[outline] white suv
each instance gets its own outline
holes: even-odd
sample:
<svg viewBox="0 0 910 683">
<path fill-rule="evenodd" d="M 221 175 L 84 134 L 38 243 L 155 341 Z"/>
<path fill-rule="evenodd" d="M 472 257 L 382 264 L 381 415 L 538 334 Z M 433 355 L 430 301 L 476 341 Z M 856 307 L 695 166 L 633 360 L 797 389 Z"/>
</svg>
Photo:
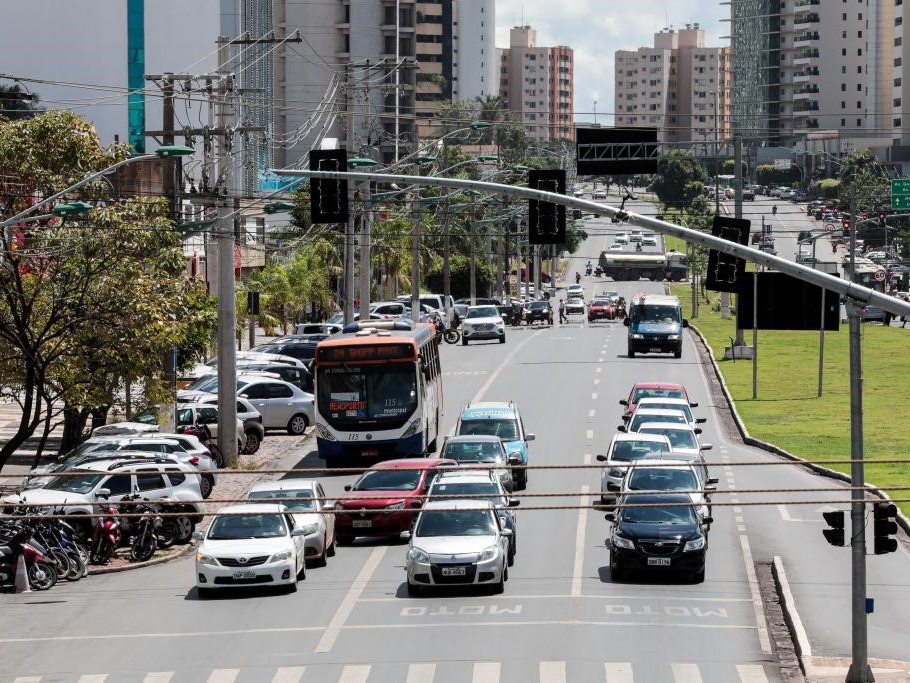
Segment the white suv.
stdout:
<svg viewBox="0 0 910 683">
<path fill-rule="evenodd" d="M 200 489 L 199 474 L 192 466 L 185 465 L 170 457 L 151 457 L 146 453 L 137 452 L 134 457 L 124 457 L 123 452 L 117 458 L 92 460 L 66 474 L 53 477 L 42 487 L 3 497 L 3 509 L 9 510 L 18 503 L 35 504 L 59 510 L 68 515 L 86 515 L 100 512 L 99 503 L 106 501 L 116 502 L 128 495 L 138 494 L 141 498 L 154 501 L 168 498 L 173 510 L 186 512 L 186 522 L 191 528 L 181 530 L 180 537 L 188 539 L 192 532 L 191 527 L 202 520 L 205 508 Z M 90 534 L 92 522 L 87 519 L 85 523 L 71 522 L 83 533 Z"/>
</svg>

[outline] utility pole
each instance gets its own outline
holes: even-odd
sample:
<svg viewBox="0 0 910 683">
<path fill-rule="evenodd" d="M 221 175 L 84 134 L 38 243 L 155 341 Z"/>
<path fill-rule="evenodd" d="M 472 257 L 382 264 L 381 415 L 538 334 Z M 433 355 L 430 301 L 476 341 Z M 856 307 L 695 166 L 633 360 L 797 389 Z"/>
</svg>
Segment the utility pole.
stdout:
<svg viewBox="0 0 910 683">
<path fill-rule="evenodd" d="M 351 209 L 345 231 L 344 252 L 344 270 L 343 274 L 344 282 L 344 325 L 353 322 L 354 310 L 353 296 L 354 292 L 354 246 L 355 212 Z M 345 67 L 346 130 L 346 148 L 350 159 L 354 153 L 354 106 L 353 89 L 354 85 L 352 65 L 348 63 Z M 354 200 L 354 182 L 349 182 L 348 187 L 348 205 L 353 208 Z"/>
<path fill-rule="evenodd" d="M 475 216 L 472 212 L 469 228 L 470 234 L 470 262 L 469 266 L 470 272 L 470 305 L 475 307 L 477 298 L 476 289 L 476 267 L 475 263 L 476 257 L 476 221 Z"/>
<path fill-rule="evenodd" d="M 420 292 L 419 283 L 420 270 L 419 266 L 420 250 L 420 205 L 419 201 L 421 188 L 417 187 L 410 201 L 411 205 L 412 222 L 411 237 L 412 262 L 411 267 L 411 305 L 412 317 L 415 311 L 419 311 L 419 296 Z M 418 162 L 417 167 L 417 176 L 421 173 L 420 165 Z"/>
<path fill-rule="evenodd" d="M 369 312 L 371 291 L 371 235 L 370 212 L 370 201 L 371 193 L 369 180 L 363 184 L 364 189 L 363 196 L 364 207 L 361 218 L 360 253 L 360 302 L 361 320 L 369 320 Z M 412 316 L 416 314 L 412 308 Z"/>
<path fill-rule="evenodd" d="M 217 441 L 227 467 L 236 465 L 238 456 L 236 394 L 236 299 L 234 269 L 234 230 L 227 199 L 227 195 L 232 186 L 231 137 L 227 133 L 218 136 L 219 146 L 216 180 L 218 217 L 217 224 L 218 276 L 218 429 Z M 225 130 L 227 124 L 228 94 L 233 88 L 233 76 L 230 72 L 230 42 L 229 38 L 219 37 L 218 42 L 218 70 L 220 77 L 218 81 L 216 111 L 218 128 Z"/>
</svg>

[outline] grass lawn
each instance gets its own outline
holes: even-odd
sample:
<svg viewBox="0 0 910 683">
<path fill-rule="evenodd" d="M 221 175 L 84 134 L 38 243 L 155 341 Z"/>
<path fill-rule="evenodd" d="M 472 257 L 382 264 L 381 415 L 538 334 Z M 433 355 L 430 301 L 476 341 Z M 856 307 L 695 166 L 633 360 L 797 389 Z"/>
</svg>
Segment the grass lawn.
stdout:
<svg viewBox="0 0 910 683">
<path fill-rule="evenodd" d="M 823 397 L 817 398 L 819 332 L 785 331 L 758 331 L 758 381 L 757 400 L 752 400 L 752 362 L 748 360 L 724 361 L 723 351 L 735 334 L 735 319 L 722 320 L 716 308 L 721 294 L 709 291 L 712 306 L 701 300 L 698 317 L 690 319 L 711 345 L 725 381 L 750 434 L 803 458 L 820 462 L 850 458 L 849 336 L 847 324 L 843 323 L 838 331 L 825 334 Z M 905 427 L 904 412 L 910 401 L 910 330 L 870 323 L 862 325 L 864 442 L 864 458 L 905 459 L 901 464 L 866 464 L 866 480 L 885 489 L 910 485 L 910 430 Z M 691 286 L 683 284 L 671 288 L 683 303 L 684 316 L 691 313 Z M 910 491 L 891 490 L 895 499 L 910 499 Z M 837 464 L 829 467 L 849 474 L 849 464 Z M 746 344 L 752 345 L 752 332 L 750 328 L 745 333 Z M 910 513 L 910 503 L 899 503 L 904 513 Z"/>
</svg>

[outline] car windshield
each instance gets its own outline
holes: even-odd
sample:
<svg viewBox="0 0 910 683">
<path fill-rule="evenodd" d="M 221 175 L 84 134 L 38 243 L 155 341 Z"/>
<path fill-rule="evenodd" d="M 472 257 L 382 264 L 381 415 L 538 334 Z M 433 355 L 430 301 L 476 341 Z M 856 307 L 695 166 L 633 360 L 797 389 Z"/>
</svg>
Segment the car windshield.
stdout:
<svg viewBox="0 0 910 683">
<path fill-rule="evenodd" d="M 504 458 L 501 443 L 486 441 L 488 442 L 451 442 L 446 444 L 440 457 L 453 459 L 461 463 L 491 463 L 502 462 Z"/>
<path fill-rule="evenodd" d="M 448 483 L 443 481 L 433 486 L 429 500 L 438 500 L 455 497 L 482 496 L 484 498 L 473 498 L 480 500 L 488 500 L 495 505 L 503 506 L 507 504 L 501 495 L 498 487 L 492 482 L 462 482 Z"/>
<path fill-rule="evenodd" d="M 157 411 L 153 409 L 148 409 L 139 413 L 138 413 L 132 417 L 131 421 L 144 424 L 157 425 L 158 423 L 158 418 Z"/>
<path fill-rule="evenodd" d="M 217 516 L 212 523 L 207 540 L 228 540 L 283 537 L 288 535 L 288 529 L 283 517 L 279 514 L 263 514 L 228 514 Z"/>
<path fill-rule="evenodd" d="M 99 450 L 113 450 L 117 447 L 115 443 L 84 442 L 65 454 L 60 456 L 56 460 L 57 463 L 69 463 L 86 454 Z"/>
<path fill-rule="evenodd" d="M 42 488 L 71 493 L 86 494 L 92 491 L 105 475 L 102 473 L 87 472 L 74 476 L 62 476 L 54 477 Z"/>
<path fill-rule="evenodd" d="M 599 299 L 594 299 L 591 303 L 592 306 L 606 306 L 612 303 L 611 299 L 601 298 L 597 298 Z"/>
<path fill-rule="evenodd" d="M 273 500 L 278 499 L 278 501 L 292 511 L 311 510 L 315 509 L 312 490 L 308 489 L 286 489 L 284 490 L 265 490 L 251 491 L 248 495 L 249 500 Z"/>
<path fill-rule="evenodd" d="M 662 442 L 644 441 L 620 441 L 615 443 L 612 453 L 610 455 L 610 460 L 621 461 L 633 461 L 656 454 L 669 452 L 668 446 Z"/>
<path fill-rule="evenodd" d="M 212 374 L 210 375 L 205 375 L 195 380 L 186 387 L 186 390 L 194 390 L 210 392 L 217 391 L 218 379 L 218 374 Z"/>
<path fill-rule="evenodd" d="M 649 422 L 664 422 L 685 423 L 686 419 L 684 415 L 676 411 L 672 413 L 660 414 L 654 414 L 644 413 L 640 411 L 636 411 L 630 423 L 629 430 L 633 432 L 639 431 L 642 425 Z"/>
<path fill-rule="evenodd" d="M 691 410 L 687 403 L 664 403 L 659 401 L 638 403 L 639 408 L 653 409 L 672 410 L 682 412 L 685 417 L 686 421 L 691 422 L 693 421 Z"/>
<path fill-rule="evenodd" d="M 656 490 L 679 491 L 695 490 L 699 488 L 694 472 L 690 469 L 677 469 L 649 468 L 636 467 L 630 474 L 627 486 L 628 490 Z"/>
<path fill-rule="evenodd" d="M 404 491 L 412 491 L 418 488 L 423 470 L 414 469 L 378 469 L 365 472 L 352 488 L 357 491 L 377 491 L 381 490 Z"/>
<path fill-rule="evenodd" d="M 628 508 L 623 512 L 623 521 L 634 523 L 667 524 L 695 524 L 695 516 L 694 507 L 687 505 L 679 505 L 681 506 Z"/>
<path fill-rule="evenodd" d="M 680 322 L 680 310 L 678 306 L 668 305 L 645 305 L 635 305 L 631 313 L 632 320 L 644 322 L 658 322 L 669 323 Z"/>
<path fill-rule="evenodd" d="M 469 309 L 466 318 L 470 319 L 475 318 L 482 318 L 495 317 L 499 315 L 497 307 L 491 306 L 483 306 L 485 307 L 480 307 Z"/>
<path fill-rule="evenodd" d="M 670 441 L 672 449 L 697 449 L 698 447 L 694 433 L 690 430 L 675 429 L 669 428 L 656 428 L 644 426 L 641 431 L 647 433 L 661 434 L 668 437 Z"/>
<path fill-rule="evenodd" d="M 513 419 L 482 419 L 480 420 L 463 420 L 460 425 L 459 435 L 484 435 L 497 436 L 504 441 L 518 441 L 519 435 L 517 421 Z"/>
<path fill-rule="evenodd" d="M 653 397 L 658 398 L 678 398 L 685 399 L 686 397 L 681 389 L 667 388 L 636 388 L 630 401 L 632 403 L 636 403 L 643 398 Z"/>
<path fill-rule="evenodd" d="M 493 535 L 497 533 L 497 524 L 491 511 L 487 509 L 469 509 L 467 510 L 435 511 L 426 511 L 421 514 L 415 532 L 415 537 L 448 536 L 464 536 Z"/>
<path fill-rule="evenodd" d="M 529 307 L 532 310 L 545 310 L 549 308 L 549 302 L 532 302 Z"/>
</svg>

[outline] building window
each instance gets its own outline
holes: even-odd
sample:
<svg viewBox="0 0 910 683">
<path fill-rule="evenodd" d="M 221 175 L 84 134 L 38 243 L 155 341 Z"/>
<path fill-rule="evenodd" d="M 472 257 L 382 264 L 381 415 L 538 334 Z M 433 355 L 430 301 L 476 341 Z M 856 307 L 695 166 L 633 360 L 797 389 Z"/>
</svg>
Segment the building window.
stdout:
<svg viewBox="0 0 910 683">
<path fill-rule="evenodd" d="M 862 86 L 861 84 L 857 84 L 857 90 L 858 92 L 862 92 Z"/>
<path fill-rule="evenodd" d="M 900 97 L 893 99 L 894 106 L 901 106 L 902 99 Z"/>
<path fill-rule="evenodd" d="M 841 85 L 841 91 L 846 91 L 846 85 L 847 84 L 843 83 Z"/>
<path fill-rule="evenodd" d="M 893 121 L 893 125 L 896 127 L 900 127 L 901 125 L 901 119 L 899 118 L 895 118 Z"/>
<path fill-rule="evenodd" d="M 842 48 L 842 56 L 846 56 L 847 52 L 846 48 Z"/>
<path fill-rule="evenodd" d="M 857 33 L 857 37 L 860 38 L 862 38 L 862 30 L 859 30 Z"/>
<path fill-rule="evenodd" d="M 901 66 L 902 64 L 902 58 L 900 57 L 894 59 L 894 66 Z"/>
<path fill-rule="evenodd" d="M 862 74 L 862 66 L 857 66 L 857 72 L 858 74 Z"/>
<path fill-rule="evenodd" d="M 902 45 L 902 37 L 899 36 L 895 38 L 894 41 L 895 46 L 899 46 Z"/>
<path fill-rule="evenodd" d="M 846 105 L 845 101 L 841 101 L 841 108 L 844 109 L 846 108 Z"/>
<path fill-rule="evenodd" d="M 857 56 L 862 56 L 862 48 L 858 48 L 857 51 Z"/>
<path fill-rule="evenodd" d="M 846 66 L 842 66 L 842 71 L 841 69 L 842 74 L 845 74 L 846 72 Z"/>
<path fill-rule="evenodd" d="M 841 127 L 845 127 L 846 125 L 846 121 L 845 119 L 841 119 Z"/>
<path fill-rule="evenodd" d="M 862 103 L 861 101 L 857 101 L 857 105 L 856 106 L 858 110 L 862 108 Z"/>
<path fill-rule="evenodd" d="M 847 31 L 845 30 L 843 31 L 842 32 L 842 39 L 846 39 L 847 37 Z"/>
</svg>

